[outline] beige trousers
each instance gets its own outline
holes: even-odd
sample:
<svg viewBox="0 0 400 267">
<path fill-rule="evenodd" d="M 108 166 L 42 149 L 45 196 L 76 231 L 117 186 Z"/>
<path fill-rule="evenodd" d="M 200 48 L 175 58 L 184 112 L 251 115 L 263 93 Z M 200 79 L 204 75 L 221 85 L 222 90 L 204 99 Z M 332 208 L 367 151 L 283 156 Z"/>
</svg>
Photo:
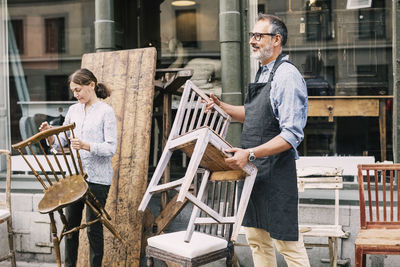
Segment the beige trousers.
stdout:
<svg viewBox="0 0 400 267">
<path fill-rule="evenodd" d="M 299 241 L 284 241 L 278 240 L 271 238 L 269 233 L 262 229 L 250 227 L 245 227 L 244 226 L 247 240 L 252 252 L 254 264 L 255 267 L 277 267 L 274 245 L 274 243 L 279 253 L 283 255 L 288 267 L 310 267 L 308 256 L 303 242 L 302 236 L 303 235 L 299 234 Z"/>
</svg>

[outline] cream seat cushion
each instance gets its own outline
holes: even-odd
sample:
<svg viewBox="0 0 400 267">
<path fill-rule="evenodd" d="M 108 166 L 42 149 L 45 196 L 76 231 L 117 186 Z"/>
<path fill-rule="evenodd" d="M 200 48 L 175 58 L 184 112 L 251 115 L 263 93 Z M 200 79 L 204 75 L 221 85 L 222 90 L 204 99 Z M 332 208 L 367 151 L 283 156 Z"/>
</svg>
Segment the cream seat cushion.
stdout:
<svg viewBox="0 0 400 267">
<path fill-rule="evenodd" d="M 226 248 L 227 246 L 227 240 L 199 232 L 194 232 L 191 241 L 188 243 L 184 242 L 184 238 L 186 231 L 180 231 L 178 232 L 168 233 L 152 237 L 147 240 L 149 246 L 154 247 L 158 249 L 166 251 L 173 254 L 188 258 L 192 258 L 206 254 L 215 251 Z"/>
<path fill-rule="evenodd" d="M 10 213 L 8 209 L 4 209 L 0 208 L 0 220 L 4 219 L 10 216 Z"/>
</svg>

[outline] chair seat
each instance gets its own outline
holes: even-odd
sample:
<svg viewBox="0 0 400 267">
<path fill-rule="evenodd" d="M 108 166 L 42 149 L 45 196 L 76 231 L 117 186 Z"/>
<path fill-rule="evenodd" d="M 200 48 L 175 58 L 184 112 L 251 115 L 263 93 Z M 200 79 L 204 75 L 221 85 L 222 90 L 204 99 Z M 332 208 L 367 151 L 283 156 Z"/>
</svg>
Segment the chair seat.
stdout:
<svg viewBox="0 0 400 267">
<path fill-rule="evenodd" d="M 44 213 L 48 213 L 63 207 L 78 200 L 84 196 L 88 189 L 88 185 L 84 179 L 82 175 L 73 175 L 60 180 L 59 182 L 56 182 L 46 190 L 43 198 L 39 203 L 38 208 L 39 212 Z"/>
<path fill-rule="evenodd" d="M 356 239 L 355 244 L 359 246 L 368 246 L 373 247 L 379 249 L 380 246 L 384 250 L 388 248 L 384 246 L 391 246 L 396 247 L 399 252 L 400 250 L 400 229 L 361 229 Z"/>
<path fill-rule="evenodd" d="M 152 237 L 147 240 L 149 246 L 162 250 L 166 251 L 173 254 L 188 258 L 194 258 L 208 253 L 226 248 L 228 243 L 224 239 L 198 232 L 194 232 L 190 242 L 184 242 L 184 238 L 186 231 L 181 231 L 177 232 L 169 233 Z"/>
<path fill-rule="evenodd" d="M 7 219 L 10 215 L 11 215 L 9 210 L 8 209 L 4 209 L 0 208 L 0 221 Z"/>
</svg>

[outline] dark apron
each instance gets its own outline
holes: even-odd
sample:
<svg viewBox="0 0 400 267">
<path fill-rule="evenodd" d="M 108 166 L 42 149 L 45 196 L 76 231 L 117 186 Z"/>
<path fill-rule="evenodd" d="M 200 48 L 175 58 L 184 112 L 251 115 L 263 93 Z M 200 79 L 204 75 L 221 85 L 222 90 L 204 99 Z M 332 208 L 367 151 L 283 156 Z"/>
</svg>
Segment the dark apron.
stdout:
<svg viewBox="0 0 400 267">
<path fill-rule="evenodd" d="M 271 237 L 275 239 L 289 241 L 298 241 L 298 194 L 296 168 L 293 148 L 278 154 L 262 158 L 258 158 L 253 162 L 258 169 L 258 172 L 242 226 L 260 228 L 269 232 Z M 271 72 L 269 79 L 267 83 L 250 83 L 248 89 L 244 105 L 245 109 L 245 118 L 241 140 L 241 144 L 242 148 L 250 148 L 258 146 L 265 143 L 280 134 L 280 130 L 279 123 L 273 112 L 270 100 L 270 96 L 271 84 L 276 70 L 281 63 L 290 61 L 282 60 L 283 55 L 280 55 L 277 59 Z"/>
</svg>

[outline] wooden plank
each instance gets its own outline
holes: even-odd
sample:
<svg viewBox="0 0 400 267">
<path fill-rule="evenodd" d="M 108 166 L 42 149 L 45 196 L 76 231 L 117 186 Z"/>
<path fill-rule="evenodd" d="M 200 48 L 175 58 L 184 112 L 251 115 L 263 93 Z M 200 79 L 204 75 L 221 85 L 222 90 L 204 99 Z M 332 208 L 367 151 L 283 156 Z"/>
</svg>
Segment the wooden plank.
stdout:
<svg viewBox="0 0 400 267">
<path fill-rule="evenodd" d="M 320 116 L 324 116 L 329 117 L 330 115 L 329 107 L 332 107 L 332 116 L 362 116 L 379 117 L 379 99 L 354 99 L 350 98 L 348 99 L 309 99 L 309 106 L 308 115 L 309 117 Z"/>
<path fill-rule="evenodd" d="M 82 59 L 82 67 L 92 70 L 100 82 L 104 82 L 112 91 L 111 97 L 105 100 L 113 107 L 117 118 L 118 140 L 117 151 L 111 162 L 114 170 L 113 181 L 107 201 L 106 208 L 111 215 L 113 224 L 125 240 L 125 244 L 120 243 L 109 231 L 104 230 L 105 241 L 103 266 L 139 266 L 142 236 L 142 224 L 143 214 L 137 211 L 141 199 L 146 189 L 149 151 L 150 145 L 150 136 L 154 89 L 154 80 L 156 60 L 156 50 L 152 48 L 145 48 L 101 53 L 85 54 Z M 89 257 L 87 235 L 81 230 L 78 266 L 89 266 L 88 255 Z"/>
</svg>

